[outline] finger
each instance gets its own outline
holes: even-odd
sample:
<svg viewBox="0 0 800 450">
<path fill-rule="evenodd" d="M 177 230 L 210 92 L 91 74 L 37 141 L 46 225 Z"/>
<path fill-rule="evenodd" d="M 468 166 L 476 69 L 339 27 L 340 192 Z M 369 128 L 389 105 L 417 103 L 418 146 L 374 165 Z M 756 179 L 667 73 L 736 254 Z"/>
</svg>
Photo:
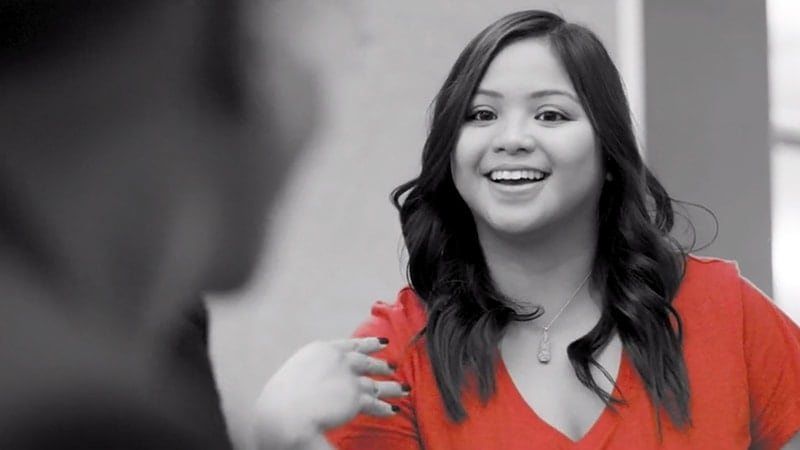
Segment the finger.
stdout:
<svg viewBox="0 0 800 450">
<path fill-rule="evenodd" d="M 394 398 L 407 396 L 410 391 L 410 386 L 402 384 L 396 381 L 380 381 L 364 376 L 359 377 L 359 384 L 361 388 L 361 392 L 380 398 Z"/>
<path fill-rule="evenodd" d="M 408 395 L 410 391 L 410 386 L 402 384 L 396 381 L 375 381 L 379 398 L 393 398 L 404 397 Z"/>
<path fill-rule="evenodd" d="M 376 397 L 380 396 L 380 392 L 381 387 L 376 380 L 365 376 L 361 376 L 358 381 L 361 393 L 367 394 Z"/>
<path fill-rule="evenodd" d="M 397 367 L 383 360 L 368 356 L 362 353 L 354 352 L 350 352 L 345 355 L 345 359 L 353 372 L 360 375 L 392 375 Z"/>
<path fill-rule="evenodd" d="M 376 417 L 390 417 L 399 412 L 399 407 L 367 394 L 362 394 L 360 398 L 360 412 L 364 414 Z"/>
<path fill-rule="evenodd" d="M 331 341 L 331 345 L 344 352 L 351 351 L 367 354 L 386 348 L 389 339 L 381 337 L 365 337 L 363 338 L 354 338 Z"/>
</svg>

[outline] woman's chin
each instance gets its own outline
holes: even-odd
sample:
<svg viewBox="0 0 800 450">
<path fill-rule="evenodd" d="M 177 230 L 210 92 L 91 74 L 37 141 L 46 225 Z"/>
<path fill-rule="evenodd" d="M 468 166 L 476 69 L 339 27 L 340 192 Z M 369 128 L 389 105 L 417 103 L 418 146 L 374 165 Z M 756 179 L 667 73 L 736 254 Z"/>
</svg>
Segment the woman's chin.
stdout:
<svg viewBox="0 0 800 450">
<path fill-rule="evenodd" d="M 542 230 L 542 225 L 539 221 L 526 216 L 526 218 L 497 218 L 486 224 L 489 232 L 499 237 L 514 238 L 519 238 L 536 235 L 538 231 Z"/>
</svg>

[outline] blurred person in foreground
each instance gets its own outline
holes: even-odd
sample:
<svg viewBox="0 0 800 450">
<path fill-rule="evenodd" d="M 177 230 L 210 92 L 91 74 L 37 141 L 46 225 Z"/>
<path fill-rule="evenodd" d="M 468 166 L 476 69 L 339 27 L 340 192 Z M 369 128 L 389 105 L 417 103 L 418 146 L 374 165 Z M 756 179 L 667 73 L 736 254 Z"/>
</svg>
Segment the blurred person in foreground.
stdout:
<svg viewBox="0 0 800 450">
<path fill-rule="evenodd" d="M 243 20 L 256 3 L 219 0 L 111 2 L 85 0 L 19 1 L 0 2 L 0 363 L 0 448 L 174 448 L 221 449 L 230 447 L 207 353 L 207 319 L 200 293 L 236 289 L 246 281 L 259 254 L 264 221 L 293 159 L 313 125 L 313 82 L 286 54 L 255 45 L 254 29 Z M 388 345 L 384 339 L 372 337 L 310 344 L 299 351 L 267 382 L 258 403 L 257 435 L 263 448 L 326 448 L 321 432 L 344 423 L 359 413 L 389 417 L 396 412 L 382 398 L 407 393 L 396 381 L 375 382 L 365 375 L 390 375 L 392 367 L 367 355 Z M 271 88 L 257 96 L 256 82 Z"/>
</svg>

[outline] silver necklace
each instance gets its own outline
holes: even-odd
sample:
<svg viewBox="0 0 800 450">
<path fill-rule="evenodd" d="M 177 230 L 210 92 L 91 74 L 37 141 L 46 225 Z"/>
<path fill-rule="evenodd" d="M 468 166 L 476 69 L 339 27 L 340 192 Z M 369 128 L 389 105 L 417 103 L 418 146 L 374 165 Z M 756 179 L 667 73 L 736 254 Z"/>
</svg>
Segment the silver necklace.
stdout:
<svg viewBox="0 0 800 450">
<path fill-rule="evenodd" d="M 550 328 L 583 287 L 591 275 L 591 272 L 585 276 L 585 277 L 578 287 L 574 291 L 568 300 L 564 303 L 560 309 L 547 325 L 541 328 L 543 332 L 542 340 L 540 342 L 537 354 L 537 358 L 540 363 L 547 364 L 551 359 L 551 354 L 549 336 L 548 332 Z"/>
</svg>

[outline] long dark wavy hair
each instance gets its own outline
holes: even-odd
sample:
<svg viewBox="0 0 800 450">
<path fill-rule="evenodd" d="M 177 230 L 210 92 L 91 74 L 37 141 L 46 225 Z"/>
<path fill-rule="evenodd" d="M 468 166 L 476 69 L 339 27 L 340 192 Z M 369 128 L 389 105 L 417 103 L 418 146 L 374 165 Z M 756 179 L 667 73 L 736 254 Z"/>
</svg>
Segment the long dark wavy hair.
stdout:
<svg viewBox="0 0 800 450">
<path fill-rule="evenodd" d="M 672 201 L 666 191 L 642 161 L 634 134 L 630 111 L 617 69 L 597 35 L 582 26 L 568 22 L 553 13 L 533 10 L 514 13 L 497 20 L 473 38 L 459 56 L 436 97 L 432 113 L 430 129 L 423 149 L 421 174 L 393 190 L 392 201 L 399 211 L 408 257 L 407 279 L 427 310 L 427 324 L 418 337 L 424 340 L 447 414 L 456 423 L 467 417 L 462 402 L 463 390 L 476 388 L 485 403 L 495 391 L 494 367 L 499 356 L 498 347 L 506 327 L 512 320 L 531 320 L 541 314 L 518 315 L 512 302 L 498 291 L 490 277 L 478 239 L 472 214 L 454 186 L 449 163 L 474 93 L 494 56 L 509 44 L 525 38 L 545 38 L 564 67 L 591 122 L 600 145 L 605 170 L 611 180 L 604 183 L 599 201 L 598 240 L 591 275 L 592 286 L 602 293 L 603 307 L 599 321 L 589 333 L 568 345 L 567 354 L 579 380 L 611 406 L 625 401 L 600 388 L 590 373 L 593 365 L 609 376 L 594 358 L 617 332 L 654 405 L 660 431 L 662 410 L 678 428 L 689 424 L 689 385 L 682 349 L 682 327 L 680 317 L 671 303 L 684 276 L 686 252 L 670 235 L 674 220 Z"/>
</svg>

